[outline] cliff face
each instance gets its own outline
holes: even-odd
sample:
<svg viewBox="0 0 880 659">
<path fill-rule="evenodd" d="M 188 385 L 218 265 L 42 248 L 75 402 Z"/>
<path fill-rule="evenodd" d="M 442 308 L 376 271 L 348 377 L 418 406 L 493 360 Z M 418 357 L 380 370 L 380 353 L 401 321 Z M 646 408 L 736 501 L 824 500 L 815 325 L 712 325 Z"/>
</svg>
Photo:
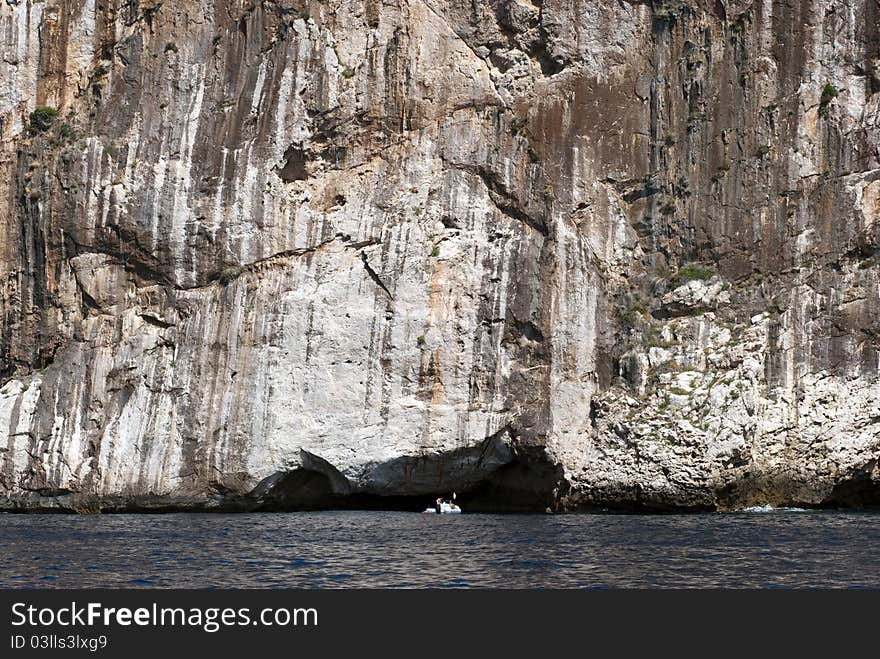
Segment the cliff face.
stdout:
<svg viewBox="0 0 880 659">
<path fill-rule="evenodd" d="M 613 505 L 664 508 L 725 508 L 762 503 L 855 504 L 880 502 L 880 3 L 876 0 L 716 1 L 506 0 L 214 0 L 5 0 L 0 6 L 0 507 L 91 510 L 167 506 L 288 507 L 387 503 L 456 489 L 473 508 Z"/>
</svg>

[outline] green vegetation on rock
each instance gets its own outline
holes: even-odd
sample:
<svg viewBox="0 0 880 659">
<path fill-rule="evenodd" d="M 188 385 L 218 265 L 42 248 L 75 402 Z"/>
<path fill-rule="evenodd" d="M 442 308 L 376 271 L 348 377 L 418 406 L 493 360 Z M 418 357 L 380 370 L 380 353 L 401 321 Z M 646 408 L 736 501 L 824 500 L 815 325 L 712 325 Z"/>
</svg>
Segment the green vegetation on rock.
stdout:
<svg viewBox="0 0 880 659">
<path fill-rule="evenodd" d="M 62 123 L 59 129 L 60 134 L 64 139 L 69 140 L 74 140 L 76 137 L 76 133 L 72 126 L 66 122 Z"/>
<path fill-rule="evenodd" d="M 227 267 L 222 270 L 218 278 L 218 281 L 225 286 L 237 279 L 242 273 L 244 269 L 237 267 Z"/>
<path fill-rule="evenodd" d="M 654 0 L 653 5 L 653 10 L 655 19 L 661 21 L 672 22 L 682 14 L 690 11 L 689 5 L 681 0 Z"/>
<path fill-rule="evenodd" d="M 824 115 L 827 113 L 828 107 L 834 98 L 837 98 L 839 94 L 838 90 L 831 83 L 827 83 L 823 88 L 820 99 L 819 108 L 819 114 Z"/>
<path fill-rule="evenodd" d="M 633 299 L 628 302 L 626 307 L 620 311 L 619 317 L 622 326 L 626 328 L 635 328 L 640 317 L 644 317 L 647 313 L 647 307 L 643 301 L 639 299 Z"/>
<path fill-rule="evenodd" d="M 713 271 L 697 264 L 687 264 L 679 269 L 672 279 L 671 284 L 676 287 L 691 281 L 701 281 L 710 279 L 714 275 Z"/>
<path fill-rule="evenodd" d="M 51 128 L 53 122 L 58 113 L 56 108 L 47 106 L 38 108 L 29 114 L 30 129 L 35 132 L 43 132 Z"/>
</svg>

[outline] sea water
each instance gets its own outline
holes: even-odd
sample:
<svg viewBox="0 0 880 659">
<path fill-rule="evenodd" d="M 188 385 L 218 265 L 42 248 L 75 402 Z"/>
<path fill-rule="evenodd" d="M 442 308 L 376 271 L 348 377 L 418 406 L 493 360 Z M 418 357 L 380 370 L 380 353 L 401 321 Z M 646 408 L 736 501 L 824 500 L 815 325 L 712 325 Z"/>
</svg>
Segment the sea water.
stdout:
<svg viewBox="0 0 880 659">
<path fill-rule="evenodd" d="M 577 514 L 517 515 L 468 514 L 443 516 L 398 512 L 337 512 L 228 514 L 101 515 L 88 516 L 0 514 L 0 588 L 143 587 L 296 588 L 355 587 L 378 588 L 439 588 L 784 587 L 880 587 L 880 513 L 756 509 L 761 513 L 661 515 Z"/>
</svg>

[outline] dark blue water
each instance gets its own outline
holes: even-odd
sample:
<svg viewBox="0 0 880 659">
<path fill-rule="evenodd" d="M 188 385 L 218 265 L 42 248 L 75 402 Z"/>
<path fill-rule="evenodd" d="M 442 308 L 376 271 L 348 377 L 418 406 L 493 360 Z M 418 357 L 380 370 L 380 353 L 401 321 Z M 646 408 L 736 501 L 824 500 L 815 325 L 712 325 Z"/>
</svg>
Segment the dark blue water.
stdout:
<svg viewBox="0 0 880 659">
<path fill-rule="evenodd" d="M 657 516 L 631 515 L 488 515 L 433 516 L 394 512 L 326 512 L 277 514 L 192 514 L 78 516 L 55 515 L 0 515 L 0 587 L 72 588 L 77 587 L 462 587 L 522 588 L 545 587 L 880 587 L 880 514 L 825 512 L 782 512 Z"/>
</svg>

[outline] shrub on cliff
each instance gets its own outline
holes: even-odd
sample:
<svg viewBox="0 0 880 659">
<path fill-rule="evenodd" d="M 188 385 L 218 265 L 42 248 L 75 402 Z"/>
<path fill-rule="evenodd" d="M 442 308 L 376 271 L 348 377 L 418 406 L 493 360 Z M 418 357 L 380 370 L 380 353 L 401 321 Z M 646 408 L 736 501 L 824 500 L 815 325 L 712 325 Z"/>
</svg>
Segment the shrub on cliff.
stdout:
<svg viewBox="0 0 880 659">
<path fill-rule="evenodd" d="M 66 122 L 60 125 L 59 132 L 62 137 L 67 140 L 76 140 L 76 132 L 72 126 Z"/>
<path fill-rule="evenodd" d="M 838 90 L 830 83 L 826 83 L 821 94 L 819 106 L 819 114 L 823 115 L 827 113 L 828 107 L 834 98 L 838 97 Z"/>
<path fill-rule="evenodd" d="M 648 312 L 646 304 L 641 299 L 631 299 L 623 309 L 619 309 L 619 318 L 622 327 L 626 329 L 632 329 L 637 327 L 640 318 L 647 316 Z"/>
<path fill-rule="evenodd" d="M 703 281 L 709 279 L 714 275 L 713 271 L 697 264 L 688 264 L 680 268 L 671 281 L 672 287 L 677 287 L 690 281 Z"/>
<path fill-rule="evenodd" d="M 244 269 L 237 267 L 228 267 L 222 270 L 218 278 L 219 282 L 224 286 L 228 285 L 239 277 L 242 273 Z"/>
<path fill-rule="evenodd" d="M 690 13 L 690 6 L 685 2 L 681 0 L 653 0 L 653 6 L 654 18 L 659 21 L 673 23 L 680 15 Z"/>
<path fill-rule="evenodd" d="M 54 120 L 58 113 L 57 109 L 53 107 L 40 107 L 29 114 L 30 127 L 33 132 L 42 132 L 47 130 L 51 127 Z"/>
</svg>

